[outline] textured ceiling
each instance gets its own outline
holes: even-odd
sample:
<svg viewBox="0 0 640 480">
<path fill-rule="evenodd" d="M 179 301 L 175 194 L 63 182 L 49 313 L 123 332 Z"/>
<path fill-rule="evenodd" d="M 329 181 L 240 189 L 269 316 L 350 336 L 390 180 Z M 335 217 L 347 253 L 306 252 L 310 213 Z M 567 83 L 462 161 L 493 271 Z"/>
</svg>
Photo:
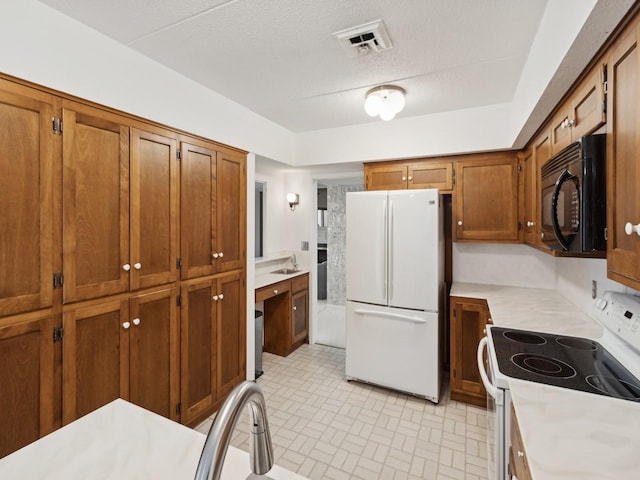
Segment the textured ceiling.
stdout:
<svg viewBox="0 0 640 480">
<path fill-rule="evenodd" d="M 261 115 L 295 132 L 314 130 L 374 121 L 364 113 L 362 106 L 365 92 L 373 86 L 391 83 L 404 87 L 407 92 L 407 107 L 398 117 L 412 116 L 506 102 L 512 99 L 547 0 L 514 1 L 510 0 L 236 0 L 40 0 L 52 7 L 177 71 Z M 350 58 L 331 33 L 378 19 L 385 23 L 393 48 L 383 52 Z"/>
</svg>

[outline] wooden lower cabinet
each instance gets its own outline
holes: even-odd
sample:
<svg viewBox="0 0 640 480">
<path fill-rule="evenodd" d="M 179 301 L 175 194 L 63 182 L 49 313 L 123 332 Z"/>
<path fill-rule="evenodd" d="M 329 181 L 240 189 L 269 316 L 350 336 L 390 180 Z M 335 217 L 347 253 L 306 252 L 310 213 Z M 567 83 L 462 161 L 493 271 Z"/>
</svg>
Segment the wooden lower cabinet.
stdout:
<svg viewBox="0 0 640 480">
<path fill-rule="evenodd" d="M 522 438 L 517 420 L 516 413 L 512 403 L 510 415 L 511 415 L 510 430 L 511 445 L 509 451 L 509 478 L 514 478 L 517 480 L 532 480 L 532 478 Z"/>
<path fill-rule="evenodd" d="M 53 323 L 51 311 L 24 314 L 0 320 L 0 369 L 2 376 L 0 387 L 0 458 L 1 458 L 51 432 L 53 428 L 53 370 Z"/>
<path fill-rule="evenodd" d="M 246 378 L 246 348 L 245 291 L 242 272 L 237 272 L 217 277 L 183 282 L 181 298 L 181 387 L 182 423 L 193 425 L 212 414 L 230 390 Z"/>
<path fill-rule="evenodd" d="M 107 301 L 86 302 L 63 312 L 63 423 L 66 424 L 120 397 L 174 420 L 178 420 L 178 344 L 177 289 L 173 288 Z"/>
<path fill-rule="evenodd" d="M 270 353 L 281 356 L 287 356 L 308 339 L 308 274 L 304 274 L 288 280 L 269 285 L 256 290 L 255 297 L 257 302 L 264 301 L 264 351 Z"/>
<path fill-rule="evenodd" d="M 450 300 L 451 304 L 450 310 L 451 314 L 450 347 L 451 354 L 450 363 L 450 383 L 451 399 L 465 402 L 480 406 L 486 407 L 486 391 L 481 380 L 477 364 L 477 348 L 481 339 L 485 334 L 486 323 L 490 323 L 488 307 L 485 300 L 459 297 L 452 296 Z"/>
</svg>

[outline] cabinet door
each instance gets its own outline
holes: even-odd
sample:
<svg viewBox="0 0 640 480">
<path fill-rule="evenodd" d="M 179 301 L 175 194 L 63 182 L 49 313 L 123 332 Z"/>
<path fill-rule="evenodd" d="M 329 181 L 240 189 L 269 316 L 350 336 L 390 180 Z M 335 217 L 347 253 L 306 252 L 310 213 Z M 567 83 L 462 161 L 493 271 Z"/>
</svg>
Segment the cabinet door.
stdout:
<svg viewBox="0 0 640 480">
<path fill-rule="evenodd" d="M 571 121 L 571 112 L 570 105 L 565 105 L 564 108 L 555 114 L 551 122 L 551 151 L 552 155 L 556 154 L 572 142 L 572 135 L 570 123 Z"/>
<path fill-rule="evenodd" d="M 218 273 L 242 268 L 245 263 L 246 251 L 246 190 L 245 157 L 240 154 L 222 151 L 217 153 L 217 200 L 215 204 L 217 221 L 217 240 L 214 244 L 214 252 L 217 252 L 218 258 L 214 258 L 214 264 Z"/>
<path fill-rule="evenodd" d="M 531 149 L 523 153 L 521 162 L 522 172 L 523 212 L 523 221 L 525 236 L 524 234 L 525 243 L 533 245 L 537 243 L 537 187 L 535 165 L 535 158 Z"/>
<path fill-rule="evenodd" d="M 50 312 L 43 313 L 39 312 L 3 319 L 0 325 L 0 370 L 3 374 L 0 389 L 0 458 L 1 458 L 49 433 L 53 430 L 53 349 L 52 338 L 53 324 Z"/>
<path fill-rule="evenodd" d="M 63 212 L 64 230 L 63 261 L 64 283 L 64 303 L 128 291 L 129 284 L 129 128 L 121 118 L 83 105 L 65 101 L 63 113 L 64 132 L 63 137 Z"/>
<path fill-rule="evenodd" d="M 186 279 L 212 274 L 215 270 L 213 254 L 218 255 L 215 249 L 216 239 L 216 161 L 216 151 L 206 147 L 182 142 L 181 147 L 182 158 L 181 165 L 181 249 L 182 261 L 181 278 Z"/>
<path fill-rule="evenodd" d="M 608 79 L 609 89 L 607 97 L 608 106 L 607 139 L 607 261 L 608 277 L 636 289 L 640 288 L 640 237 L 633 231 L 629 236 L 625 232 L 625 224 L 639 225 L 640 221 L 640 165 L 637 158 L 640 147 L 640 133 L 638 129 L 640 114 L 640 86 L 638 36 L 638 29 L 634 28 L 615 44 L 608 61 Z"/>
<path fill-rule="evenodd" d="M 534 216 L 534 223 L 535 241 L 528 236 L 527 243 L 534 245 L 542 245 L 541 236 L 541 199 L 539 195 L 540 185 L 540 171 L 542 166 L 551 158 L 550 133 L 547 129 L 537 137 L 533 144 L 533 162 L 532 166 L 534 171 L 531 181 L 535 182 L 533 186 L 533 196 L 535 199 Z"/>
<path fill-rule="evenodd" d="M 165 417 L 178 421 L 179 414 L 176 408 L 179 402 L 179 327 L 177 307 L 177 289 L 174 288 L 133 297 L 130 302 L 130 309 L 129 350 L 130 354 L 129 365 L 129 400 L 134 403 Z"/>
<path fill-rule="evenodd" d="M 52 305 L 53 251 L 53 202 L 52 198 L 53 187 L 59 190 L 59 185 L 54 182 L 53 157 L 53 134 L 51 124 L 53 113 L 52 100 L 50 96 L 0 80 L 0 183 L 0 204 L 2 208 L 2 233 L 0 237 L 0 263 L 2 267 L 0 278 L 0 316 L 46 307 Z"/>
<path fill-rule="evenodd" d="M 482 300 L 451 297 L 451 304 L 451 387 L 451 398 L 486 407 L 486 392 L 481 380 L 477 364 L 477 348 L 481 338 L 483 337 L 488 317 L 486 302 Z"/>
<path fill-rule="evenodd" d="M 577 141 L 579 138 L 592 132 L 605 123 L 604 94 L 603 81 L 604 83 L 604 69 L 607 67 L 600 65 L 592 70 L 588 77 L 584 79 L 576 91 L 571 97 L 571 127 L 572 141 Z"/>
<path fill-rule="evenodd" d="M 367 164 L 364 168 L 365 182 L 365 190 L 382 190 L 407 189 L 407 165 L 381 165 L 379 166 Z"/>
<path fill-rule="evenodd" d="M 291 298 L 292 306 L 291 344 L 293 345 L 298 343 L 302 343 L 308 336 L 308 290 L 305 289 L 294 293 Z"/>
<path fill-rule="evenodd" d="M 218 294 L 211 279 L 186 285 L 181 288 L 181 383 L 182 423 L 189 423 L 201 416 L 214 405 L 216 398 L 216 358 L 217 354 L 216 331 L 216 312 L 214 307 L 213 296 Z"/>
<path fill-rule="evenodd" d="M 178 279 L 178 271 L 176 263 L 179 255 L 178 248 L 178 194 L 177 173 L 178 169 L 177 150 L 177 141 L 169 131 L 162 135 L 131 128 L 131 176 L 130 185 L 131 233 L 131 290 L 174 282 Z"/>
<path fill-rule="evenodd" d="M 470 161 L 459 162 L 456 168 L 458 173 L 455 202 L 456 228 L 456 240 L 492 241 L 501 242 L 518 242 L 518 179 L 516 155 L 507 155 L 503 155 Z"/>
<path fill-rule="evenodd" d="M 224 397 L 238 384 L 246 378 L 245 368 L 246 358 L 246 321 L 245 308 L 246 300 L 243 273 L 235 273 L 219 278 L 216 282 L 216 290 L 218 298 L 216 302 L 217 322 L 217 395 L 220 400 Z"/>
<path fill-rule="evenodd" d="M 451 191 L 453 187 L 453 162 L 435 162 L 425 161 L 418 163 L 413 163 L 408 165 L 408 172 L 407 180 L 409 189 L 425 189 L 436 188 L 442 191 Z"/>
<path fill-rule="evenodd" d="M 94 303 L 78 306 L 63 313 L 63 424 L 67 424 L 84 415 L 120 397 L 128 399 L 129 383 L 129 340 L 128 331 L 131 325 L 128 299 Z"/>
</svg>

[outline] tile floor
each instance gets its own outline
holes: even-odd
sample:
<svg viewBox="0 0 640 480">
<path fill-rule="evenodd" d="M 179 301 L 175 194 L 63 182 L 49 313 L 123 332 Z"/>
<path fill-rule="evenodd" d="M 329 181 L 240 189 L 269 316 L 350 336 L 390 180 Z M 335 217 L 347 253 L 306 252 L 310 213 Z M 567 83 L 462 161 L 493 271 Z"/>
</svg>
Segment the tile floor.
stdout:
<svg viewBox="0 0 640 480">
<path fill-rule="evenodd" d="M 484 409 L 450 400 L 446 380 L 439 405 L 403 394 L 355 382 L 348 383 L 344 378 L 345 350 L 326 346 L 305 344 L 286 358 L 264 354 L 264 375 L 258 379 L 266 398 L 276 463 L 311 479 L 382 479 L 386 480 L 409 479 L 457 479 L 474 480 L 486 478 L 486 417 Z M 238 423 L 232 442 L 234 446 L 248 451 L 248 412 Z M 196 428 L 206 434 L 213 420 L 209 419 Z"/>
</svg>

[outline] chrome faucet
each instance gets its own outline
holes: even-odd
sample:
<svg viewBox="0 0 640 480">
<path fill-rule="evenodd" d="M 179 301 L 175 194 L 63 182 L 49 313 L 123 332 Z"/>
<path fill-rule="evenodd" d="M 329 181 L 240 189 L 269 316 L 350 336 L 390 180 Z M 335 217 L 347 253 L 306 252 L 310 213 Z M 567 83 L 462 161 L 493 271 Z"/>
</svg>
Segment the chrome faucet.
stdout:
<svg viewBox="0 0 640 480">
<path fill-rule="evenodd" d="M 295 254 L 292 254 L 291 259 L 291 260 L 293 267 L 294 270 L 297 270 L 298 266 Z"/>
<path fill-rule="evenodd" d="M 265 475 L 273 465 L 273 451 L 266 413 L 266 405 L 262 391 L 256 382 L 244 381 L 231 392 L 220 409 L 207 436 L 195 475 L 195 480 L 216 480 L 220 478 L 226 453 L 230 444 L 231 436 L 244 405 L 249 404 L 251 417 L 250 450 L 250 460 L 252 472 L 258 475 Z"/>
</svg>

